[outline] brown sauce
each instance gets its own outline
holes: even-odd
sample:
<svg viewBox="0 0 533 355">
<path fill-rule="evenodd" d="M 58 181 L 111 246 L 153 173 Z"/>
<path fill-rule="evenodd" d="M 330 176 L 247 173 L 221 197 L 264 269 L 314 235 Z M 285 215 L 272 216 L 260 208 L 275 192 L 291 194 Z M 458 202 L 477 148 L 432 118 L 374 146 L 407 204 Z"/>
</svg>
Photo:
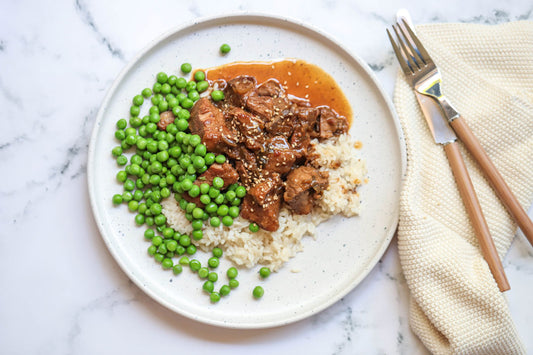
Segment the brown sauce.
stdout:
<svg viewBox="0 0 533 355">
<path fill-rule="evenodd" d="M 324 105 L 329 106 L 340 115 L 345 117 L 350 125 L 352 121 L 352 109 L 342 90 L 333 78 L 321 68 L 315 65 L 302 60 L 292 59 L 284 59 L 284 60 L 269 62 L 235 62 L 216 67 L 205 69 L 207 80 L 212 81 L 220 79 L 229 80 L 240 75 L 250 75 L 256 78 L 258 83 L 264 82 L 270 79 L 276 79 L 282 84 L 288 94 L 301 98 L 307 99 L 313 107 Z"/>
</svg>

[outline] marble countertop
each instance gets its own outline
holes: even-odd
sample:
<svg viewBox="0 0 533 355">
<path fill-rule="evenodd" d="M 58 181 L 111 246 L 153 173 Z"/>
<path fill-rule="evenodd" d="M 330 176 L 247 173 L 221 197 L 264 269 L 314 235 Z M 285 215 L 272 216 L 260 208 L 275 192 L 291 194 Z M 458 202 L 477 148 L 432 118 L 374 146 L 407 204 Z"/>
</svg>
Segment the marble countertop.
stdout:
<svg viewBox="0 0 533 355">
<path fill-rule="evenodd" d="M 197 323 L 172 312 L 155 302 L 129 280 L 111 256 L 100 236 L 90 208 L 86 175 L 88 143 L 97 111 L 109 87 L 122 68 L 152 40 L 167 30 L 197 18 L 245 10 L 292 17 L 312 24 L 333 36 L 368 63 L 389 95 L 392 96 L 397 65 L 384 31 L 393 20 L 398 6 L 395 1 L 360 1 L 312 0 L 256 2 L 236 1 L 145 2 L 90 0 L 46 1 L 3 1 L 0 5 L 0 104 L 4 111 L 0 136 L 0 158 L 2 170 L 0 192 L 0 345 L 3 354 L 120 354 L 175 353 L 189 350 L 196 353 L 313 354 L 426 354 L 425 348 L 410 330 L 408 322 L 409 293 L 400 267 L 395 238 L 379 263 L 363 282 L 345 297 L 324 311 L 310 318 L 284 327 L 262 330 L 230 330 Z M 474 2 L 451 0 L 446 3 L 405 0 L 401 6 L 410 10 L 415 23 L 458 22 L 493 24 L 517 20 L 533 20 L 533 4 L 522 0 Z M 529 322 L 533 317 L 530 301 L 533 270 L 533 250 L 521 236 L 516 238 L 503 264 L 513 288 L 507 295 L 512 316 L 529 352 L 533 352 L 533 341 Z"/>
</svg>

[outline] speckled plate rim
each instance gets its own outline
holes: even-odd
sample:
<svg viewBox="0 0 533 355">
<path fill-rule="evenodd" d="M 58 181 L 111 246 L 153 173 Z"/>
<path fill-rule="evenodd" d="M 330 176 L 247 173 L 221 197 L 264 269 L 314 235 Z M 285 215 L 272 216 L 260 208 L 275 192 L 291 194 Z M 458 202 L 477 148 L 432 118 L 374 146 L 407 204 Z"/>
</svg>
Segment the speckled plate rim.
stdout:
<svg viewBox="0 0 533 355">
<path fill-rule="evenodd" d="M 403 185 L 407 165 L 406 148 L 403 132 L 393 105 L 383 88 L 367 64 L 332 37 L 316 27 L 293 18 L 265 13 L 243 11 L 241 12 L 200 18 L 174 28 L 157 38 L 149 44 L 124 67 L 109 89 L 96 116 L 88 151 L 88 164 L 87 169 L 89 194 L 91 207 L 100 233 L 108 249 L 121 268 L 134 283 L 153 299 L 168 308 L 188 318 L 211 325 L 237 329 L 260 329 L 286 325 L 309 317 L 329 307 L 355 288 L 370 272 L 386 251 L 396 231 L 399 218 L 399 204 L 393 212 L 393 218 L 391 224 L 385 227 L 386 231 L 378 250 L 367 266 L 350 285 L 336 293 L 335 297 L 321 303 L 320 306 L 273 321 L 263 322 L 233 323 L 201 316 L 177 307 L 164 299 L 156 292 L 142 282 L 137 275 L 133 274 L 128 267 L 124 257 L 112 244 L 106 232 L 101 213 L 97 205 L 95 194 L 96 187 L 94 181 L 95 167 L 95 143 L 97 139 L 100 125 L 111 98 L 123 79 L 142 58 L 160 43 L 172 36 L 191 27 L 202 25 L 223 20 L 229 22 L 256 18 L 260 20 L 278 21 L 282 23 L 290 23 L 312 33 L 353 59 L 368 76 L 386 104 L 386 108 L 393 120 L 400 148 L 401 179 L 398 196 Z"/>
</svg>

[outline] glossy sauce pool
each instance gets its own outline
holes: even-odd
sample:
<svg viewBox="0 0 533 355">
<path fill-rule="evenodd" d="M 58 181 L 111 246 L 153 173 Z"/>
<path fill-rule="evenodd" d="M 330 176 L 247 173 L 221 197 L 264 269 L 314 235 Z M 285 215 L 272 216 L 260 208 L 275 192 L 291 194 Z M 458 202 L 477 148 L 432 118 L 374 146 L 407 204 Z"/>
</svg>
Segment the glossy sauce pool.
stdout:
<svg viewBox="0 0 533 355">
<path fill-rule="evenodd" d="M 349 126 L 351 126 L 352 118 L 352 109 L 342 90 L 333 78 L 321 68 L 315 65 L 302 60 L 292 59 L 278 60 L 280 61 L 266 62 L 235 62 L 216 67 L 205 69 L 207 80 L 212 81 L 223 79 L 227 81 L 237 76 L 242 75 L 254 76 L 259 84 L 271 79 L 275 79 L 279 81 L 285 89 L 287 93 L 297 97 L 307 99 L 313 107 L 324 105 L 329 106 L 339 114 L 347 119 Z"/>
</svg>

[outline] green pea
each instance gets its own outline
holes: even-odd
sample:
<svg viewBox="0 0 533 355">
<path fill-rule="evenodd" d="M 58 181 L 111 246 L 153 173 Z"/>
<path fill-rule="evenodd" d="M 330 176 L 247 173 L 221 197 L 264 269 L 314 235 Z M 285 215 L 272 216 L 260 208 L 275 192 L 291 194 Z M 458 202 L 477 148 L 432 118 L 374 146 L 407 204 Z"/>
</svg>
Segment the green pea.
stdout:
<svg viewBox="0 0 533 355">
<path fill-rule="evenodd" d="M 213 90 L 211 93 L 211 98 L 216 102 L 220 101 L 224 99 L 224 95 L 223 91 L 219 90 Z"/>
<path fill-rule="evenodd" d="M 135 106 L 141 106 L 144 102 L 144 97 L 141 95 L 135 95 L 132 101 Z"/>
<path fill-rule="evenodd" d="M 130 107 L 130 112 L 131 116 L 138 116 L 140 114 L 140 110 L 139 106 L 136 106 L 134 105 Z"/>
<path fill-rule="evenodd" d="M 220 205 L 217 210 L 217 215 L 222 216 L 222 217 L 227 215 L 229 211 L 229 209 L 227 205 Z"/>
<path fill-rule="evenodd" d="M 183 246 L 183 247 L 187 247 L 187 246 L 191 245 L 190 237 L 189 236 L 184 234 L 184 235 L 181 236 L 179 240 L 179 244 Z"/>
<path fill-rule="evenodd" d="M 147 98 L 151 96 L 152 94 L 152 90 L 150 88 L 147 88 L 143 89 L 141 94 L 142 94 L 143 97 Z"/>
<path fill-rule="evenodd" d="M 181 102 L 181 106 L 184 108 L 189 109 L 193 107 L 194 105 L 194 101 L 187 97 Z"/>
<path fill-rule="evenodd" d="M 203 237 L 203 231 L 201 230 L 193 230 L 192 233 L 191 233 L 194 240 L 201 240 Z"/>
<path fill-rule="evenodd" d="M 186 249 L 187 254 L 190 255 L 194 255 L 196 253 L 197 249 L 195 245 L 191 244 L 192 245 L 189 245 Z"/>
<path fill-rule="evenodd" d="M 185 88 L 187 84 L 187 80 L 184 78 L 178 78 L 176 81 L 175 86 L 179 89 L 183 89 Z M 185 63 L 183 64 L 188 64 L 186 63 Z M 183 68 L 183 65 L 182 66 Z M 192 67 L 191 68 L 192 70 Z M 182 70 L 183 72 L 183 69 Z M 190 73 L 190 70 L 189 71 Z"/>
<path fill-rule="evenodd" d="M 189 266 L 191 270 L 196 272 L 197 271 L 201 268 L 201 264 L 200 261 L 196 260 L 197 259 L 193 259 L 189 261 Z"/>
<path fill-rule="evenodd" d="M 216 282 L 218 279 L 218 274 L 214 272 L 210 272 L 208 275 L 208 280 L 214 282 Z"/>
<path fill-rule="evenodd" d="M 210 165 L 214 163 L 215 161 L 215 155 L 212 153 L 207 153 L 204 158 L 207 165 Z"/>
<path fill-rule="evenodd" d="M 173 273 L 176 275 L 180 274 L 182 271 L 183 270 L 182 265 L 178 264 L 177 264 L 173 266 Z"/>
<path fill-rule="evenodd" d="M 236 198 L 236 194 L 235 191 L 230 190 L 228 191 L 227 191 L 225 195 L 226 195 L 226 199 L 231 202 L 232 201 Z"/>
<path fill-rule="evenodd" d="M 175 123 L 178 130 L 182 131 L 186 131 L 188 128 L 189 124 L 187 120 L 183 119 L 179 118 L 181 119 L 178 119 L 176 123 Z"/>
<path fill-rule="evenodd" d="M 163 84 L 167 82 L 168 78 L 167 74 L 163 72 L 159 72 L 156 77 L 158 83 Z"/>
<path fill-rule="evenodd" d="M 188 191 L 189 196 L 194 198 L 200 195 L 200 189 L 198 185 L 193 184 L 193 185 L 189 191 L 189 193 Z M 202 217 L 197 217 L 200 218 Z"/>
<path fill-rule="evenodd" d="M 121 155 L 117 157 L 117 164 L 121 166 L 125 165 L 126 163 L 127 165 L 127 157 L 123 155 Z"/>
<path fill-rule="evenodd" d="M 139 205 L 138 201 L 132 200 L 128 202 L 128 209 L 132 212 L 136 211 L 138 209 L 138 205 Z"/>
<path fill-rule="evenodd" d="M 184 265 L 189 265 L 189 258 L 186 256 L 184 256 L 179 259 L 179 264 Z"/>
<path fill-rule="evenodd" d="M 154 223 L 159 226 L 165 225 L 166 221 L 166 219 L 165 215 L 161 214 L 159 215 L 154 217 Z"/>
<path fill-rule="evenodd" d="M 156 235 L 152 239 L 152 245 L 156 246 L 160 246 L 162 244 L 163 240 L 161 237 Z"/>
<path fill-rule="evenodd" d="M 261 298 L 264 294 L 264 289 L 260 286 L 256 286 L 253 290 L 253 297 L 257 299 Z"/>
<path fill-rule="evenodd" d="M 217 194 L 219 195 L 215 197 L 214 202 L 218 205 L 219 205 L 223 204 L 224 200 L 224 195 L 222 194 Z M 219 191 L 217 190 L 215 189 L 215 191 Z"/>
<path fill-rule="evenodd" d="M 161 86 L 161 93 L 164 95 L 166 95 L 170 93 L 171 91 L 171 86 L 167 83 L 166 83 Z"/>
<path fill-rule="evenodd" d="M 197 91 L 201 93 L 202 92 L 206 91 L 208 89 L 209 85 L 208 81 L 204 80 L 197 82 L 197 86 L 196 87 Z"/>
<path fill-rule="evenodd" d="M 163 259 L 162 264 L 163 269 L 169 269 L 173 267 L 173 263 L 172 259 L 168 258 L 164 258 L 166 259 Z"/>
<path fill-rule="evenodd" d="M 201 267 L 198 271 L 198 276 L 203 279 L 207 278 L 209 274 L 209 271 L 207 267 Z"/>
<path fill-rule="evenodd" d="M 206 77 L 205 72 L 200 70 L 199 70 L 194 73 L 194 80 L 198 82 L 200 81 L 204 81 Z"/>
<path fill-rule="evenodd" d="M 214 177 L 212 182 L 212 186 L 217 189 L 221 189 L 224 185 L 224 180 L 220 177 L 216 176 L 218 177 Z"/>
<path fill-rule="evenodd" d="M 178 78 L 174 75 L 172 75 L 168 77 L 167 83 L 170 85 L 175 85 L 176 82 Z"/>
<path fill-rule="evenodd" d="M 237 218 L 240 212 L 240 210 L 238 206 L 233 206 L 229 208 L 229 210 L 228 215 L 233 218 Z"/>
<path fill-rule="evenodd" d="M 238 274 L 238 270 L 234 267 L 230 267 L 227 271 L 226 273 L 228 278 L 230 279 L 234 279 L 236 278 Z"/>
<path fill-rule="evenodd" d="M 212 257 L 208 259 L 208 263 L 209 267 L 214 268 L 218 267 L 219 263 L 219 259 L 216 257 Z"/>
<path fill-rule="evenodd" d="M 189 111 L 185 109 L 180 109 L 182 110 L 179 110 L 177 115 L 179 119 L 183 119 L 188 120 L 190 117 L 190 113 Z"/>
<path fill-rule="evenodd" d="M 246 188 L 243 186 L 238 186 L 235 190 L 236 195 L 237 197 L 242 198 L 246 195 Z"/>
<path fill-rule="evenodd" d="M 203 226 L 203 221 L 200 219 L 196 219 L 191 223 L 192 225 L 193 230 L 201 230 Z"/>
<path fill-rule="evenodd" d="M 214 288 L 214 285 L 212 281 L 206 280 L 208 281 L 205 281 L 202 288 L 203 288 L 203 290 L 209 293 L 213 292 Z"/>
<path fill-rule="evenodd" d="M 117 205 L 122 203 L 123 201 L 122 195 L 118 194 L 114 194 L 116 195 L 113 195 L 112 200 L 113 204 L 116 204 Z"/>
<path fill-rule="evenodd" d="M 222 222 L 224 225 L 229 227 L 230 226 L 233 224 L 233 218 L 230 216 L 225 216 L 222 218 Z"/>
<path fill-rule="evenodd" d="M 230 279 L 228 283 L 230 288 L 233 289 L 238 287 L 239 285 L 239 281 L 235 279 Z"/>
<path fill-rule="evenodd" d="M 210 299 L 212 303 L 216 303 L 220 301 L 220 294 L 217 292 L 211 292 L 210 295 Z"/>
<path fill-rule="evenodd" d="M 189 63 L 183 63 L 180 68 L 182 72 L 186 74 L 191 72 L 192 68 L 192 65 Z"/>
<path fill-rule="evenodd" d="M 214 248 L 213 248 L 212 252 L 213 256 L 218 258 L 222 257 L 223 253 L 222 249 L 217 247 L 216 247 Z"/>
<path fill-rule="evenodd" d="M 190 99 L 194 102 L 198 101 L 200 97 L 199 92 L 196 90 L 191 90 L 188 94 L 188 98 Z"/>
<path fill-rule="evenodd" d="M 127 125 L 127 123 L 126 119 L 122 118 L 123 119 L 119 119 L 116 124 L 116 127 L 121 130 L 125 129 Z"/>
<path fill-rule="evenodd" d="M 230 286 L 228 285 L 224 285 L 220 288 L 219 292 L 221 296 L 225 296 L 229 294 L 231 290 Z"/>
<path fill-rule="evenodd" d="M 227 44 L 225 43 L 220 46 L 220 51 L 222 54 L 226 54 L 230 52 L 231 51 L 231 47 Z"/>
<path fill-rule="evenodd" d="M 147 250 L 147 251 L 150 256 L 154 256 L 157 251 L 157 248 L 155 246 L 151 245 L 150 245 Z"/>
<path fill-rule="evenodd" d="M 267 278 L 270 275 L 271 271 L 268 267 L 261 267 L 259 271 L 259 275 L 263 278 Z"/>
<path fill-rule="evenodd" d="M 154 258 L 158 263 L 162 263 L 163 259 L 164 261 L 165 255 L 156 252 L 155 256 L 154 254 Z"/>
<path fill-rule="evenodd" d="M 205 160 L 200 156 L 195 156 L 192 161 L 194 167 L 198 169 L 202 168 L 205 164 Z"/>
<path fill-rule="evenodd" d="M 215 227 L 219 227 L 221 222 L 219 218 L 217 217 L 211 217 L 210 220 L 210 224 L 211 226 L 217 228 Z"/>
<path fill-rule="evenodd" d="M 199 219 L 201 219 L 203 215 L 204 211 L 200 208 L 199 209 L 198 207 L 194 209 L 192 213 L 194 218 Z M 195 186 L 197 186 L 196 184 Z"/>
</svg>

